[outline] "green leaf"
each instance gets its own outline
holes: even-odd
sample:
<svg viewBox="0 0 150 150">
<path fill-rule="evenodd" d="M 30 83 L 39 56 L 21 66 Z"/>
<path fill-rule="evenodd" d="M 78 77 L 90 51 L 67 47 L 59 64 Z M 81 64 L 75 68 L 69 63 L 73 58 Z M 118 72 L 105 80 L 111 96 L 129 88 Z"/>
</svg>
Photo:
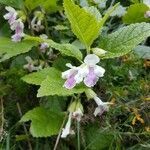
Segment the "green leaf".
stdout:
<svg viewBox="0 0 150 150">
<path fill-rule="evenodd" d="M 25 0 L 25 4 L 28 9 L 31 10 L 32 10 L 39 6 L 43 8 L 45 11 L 50 12 L 54 12 L 58 9 L 57 4 L 57 0 Z"/>
<path fill-rule="evenodd" d="M 108 51 L 103 58 L 110 58 L 119 57 L 124 55 L 128 53 L 132 50 L 139 44 L 149 36 L 150 36 L 150 24 L 148 23 L 137 23 L 135 24 L 134 24 L 121 28 L 117 31 L 104 37 L 101 37 L 100 44 L 99 43 L 100 47 L 101 48 L 107 51 Z"/>
<path fill-rule="evenodd" d="M 67 63 L 71 63 L 71 60 L 64 58 L 62 57 L 63 56 L 59 57 L 55 60 L 53 62 L 52 68 L 53 67 L 61 71 L 67 70 L 68 68 L 66 65 Z"/>
<path fill-rule="evenodd" d="M 144 16 L 147 10 L 148 12 L 149 8 L 147 5 L 146 5 L 142 3 L 136 3 L 138 4 L 134 4 L 129 7 L 126 14 L 124 15 L 123 20 L 124 23 L 129 24 L 134 23 L 147 22 L 150 20 L 144 17 Z"/>
<path fill-rule="evenodd" d="M 82 54 L 79 49 L 75 46 L 71 44 L 60 44 L 53 42 L 49 40 L 50 41 L 47 41 L 53 49 L 54 47 L 55 49 L 60 51 L 61 53 L 62 54 L 67 56 L 71 56 L 77 58 L 78 60 L 82 60 L 82 56 L 83 58 Z"/>
<path fill-rule="evenodd" d="M 41 85 L 40 89 L 38 91 L 38 95 L 36 96 L 40 97 L 52 95 L 64 96 L 73 95 L 75 93 L 83 93 L 86 89 L 87 88 L 81 85 L 76 87 L 71 90 L 67 90 L 67 89 L 63 87 L 65 80 L 61 78 L 61 72 L 56 69 L 52 67 L 51 68 L 47 68 L 35 73 L 30 73 L 32 74 L 27 75 L 22 78 L 23 80 L 24 81 L 30 84 Z"/>
<path fill-rule="evenodd" d="M 137 46 L 134 50 L 136 54 L 139 54 L 137 55 L 141 58 L 147 59 L 150 59 L 150 47 L 146 46 Z"/>
<path fill-rule="evenodd" d="M 67 97 L 55 96 L 47 96 L 49 97 L 45 97 L 41 98 L 40 105 L 41 106 L 51 110 L 51 111 L 60 112 L 61 112 L 66 109 Z"/>
<path fill-rule="evenodd" d="M 20 54 L 25 53 L 31 50 L 33 46 L 36 46 L 37 44 L 36 42 L 30 41 L 24 41 L 16 43 L 12 41 L 10 40 L 12 39 L 0 37 L 0 62 L 4 61 L 12 57 L 16 56 Z"/>
<path fill-rule="evenodd" d="M 120 3 L 116 3 L 114 6 L 109 9 L 108 10 L 105 14 L 100 22 L 100 28 L 102 28 L 104 24 L 109 17 L 113 12 L 114 11 L 115 11 L 117 7 L 118 7 Z"/>
<path fill-rule="evenodd" d="M 63 55 L 74 57 L 78 59 L 78 60 L 82 60 L 82 54 L 80 50 L 74 45 L 70 44 L 61 44 L 57 43 L 50 39 L 45 39 L 45 40 L 38 37 L 36 37 L 26 36 L 26 38 L 27 40 L 39 42 L 39 43 L 44 42 L 48 43 L 50 46 L 51 47 L 59 51 L 61 51 L 59 52 Z"/>
<path fill-rule="evenodd" d="M 40 85 L 42 82 L 43 81 L 45 80 L 47 76 L 51 76 L 52 78 L 56 78 L 54 77 L 60 75 L 58 71 L 54 68 L 50 67 L 52 68 L 46 68 L 42 70 L 37 72 L 31 73 L 23 77 L 22 76 L 22 80 L 28 83 L 29 84 Z"/>
<path fill-rule="evenodd" d="M 0 3 L 5 5 L 14 7 L 15 8 L 22 8 L 23 6 L 23 0 L 0 0 Z"/>
<path fill-rule="evenodd" d="M 113 8 L 108 11 L 102 19 L 100 18 L 100 14 L 98 14 L 98 12 L 95 7 L 85 8 L 81 8 L 72 1 L 70 0 L 64 0 L 64 7 L 66 15 L 70 22 L 71 23 L 71 27 L 73 32 L 78 38 L 86 47 L 87 48 L 89 48 L 95 39 L 99 36 L 100 32 L 100 30 L 109 16 L 118 5 L 117 3 Z M 99 18 L 101 19 L 98 19 Z"/>
<path fill-rule="evenodd" d="M 108 130 L 105 131 L 99 128 L 99 127 L 96 123 L 96 125 L 89 126 L 85 128 L 86 134 L 85 133 L 86 139 L 86 143 L 88 144 L 86 148 L 84 149 L 95 150 L 103 150 L 108 149 L 110 148 L 112 143 L 114 139 L 113 133 L 112 133 Z"/>
<path fill-rule="evenodd" d="M 53 111 L 51 111 L 45 108 L 41 107 L 37 107 L 32 110 L 28 111 L 21 119 L 20 122 L 24 122 L 31 121 L 30 131 L 33 136 L 36 137 L 46 137 L 58 134 L 61 127 L 61 125 L 63 121 L 64 115 L 61 113 L 57 113 Z"/>
<path fill-rule="evenodd" d="M 94 16 L 96 17 L 97 21 L 100 21 L 102 18 L 102 16 L 97 8 L 93 6 L 89 7 L 84 7 L 85 10 L 89 13 L 89 12 Z"/>
<path fill-rule="evenodd" d="M 92 14 L 83 8 L 81 8 L 77 5 L 75 5 L 73 1 L 69 0 L 64 0 L 64 7 L 66 15 L 69 20 L 70 21 L 73 33 L 79 38 L 81 42 L 87 46 L 85 47 L 89 47 L 98 36 L 99 34 L 100 28 L 99 21 L 97 21 L 96 17 Z"/>
<path fill-rule="evenodd" d="M 86 91 L 86 87 L 84 86 L 77 86 L 74 88 L 70 90 L 67 89 L 63 87 L 63 85 L 65 81 L 65 79 L 64 81 L 61 77 L 61 74 L 58 75 L 60 76 L 56 76 L 55 74 L 55 78 L 50 77 L 52 76 L 47 76 L 47 78 L 43 81 L 39 90 L 38 91 L 37 97 L 49 96 L 50 95 L 66 96 L 72 95 L 76 93 L 82 93 Z"/>
</svg>

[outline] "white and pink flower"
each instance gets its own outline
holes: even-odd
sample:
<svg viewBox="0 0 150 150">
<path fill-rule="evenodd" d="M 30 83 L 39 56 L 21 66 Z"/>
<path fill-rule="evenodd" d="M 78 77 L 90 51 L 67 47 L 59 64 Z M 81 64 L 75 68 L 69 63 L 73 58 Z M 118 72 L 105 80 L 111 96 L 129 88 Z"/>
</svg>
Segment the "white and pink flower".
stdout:
<svg viewBox="0 0 150 150">
<path fill-rule="evenodd" d="M 70 69 L 62 73 L 62 77 L 63 79 L 67 79 L 64 85 L 65 88 L 70 89 L 71 89 L 81 82 L 84 81 L 85 85 L 88 87 L 92 87 L 96 84 L 100 77 L 104 77 L 103 76 L 105 72 L 105 69 L 97 65 L 96 64 L 100 61 L 99 57 L 94 54 L 90 54 L 86 56 L 84 60 L 84 63 L 80 66 L 78 67 L 70 65 L 72 64 L 67 64 L 67 66 L 72 69 Z"/>
<path fill-rule="evenodd" d="M 24 37 L 24 25 L 21 19 L 19 19 L 15 21 L 11 26 L 11 30 L 15 31 L 15 33 L 12 37 L 12 41 L 17 42 L 21 41 L 22 37 Z"/>
<path fill-rule="evenodd" d="M 68 120 L 65 126 L 66 127 L 62 129 L 61 139 L 62 138 L 66 138 L 71 132 L 71 123 L 72 113 L 70 111 L 69 115 Z"/>
<path fill-rule="evenodd" d="M 109 110 L 109 105 L 110 105 L 114 104 L 110 102 L 103 102 L 99 97 L 95 96 L 94 99 L 97 105 L 98 105 L 95 110 L 94 112 L 94 116 L 101 115 L 105 112 Z"/>
<path fill-rule="evenodd" d="M 10 7 L 5 7 L 5 8 L 8 12 L 8 13 L 4 15 L 4 17 L 7 21 L 8 19 L 8 22 L 12 31 L 15 31 L 15 34 L 11 37 L 12 39 L 12 41 L 16 42 L 20 42 L 22 38 L 23 36 L 24 38 L 24 31 L 23 33 L 24 29 L 24 25 L 21 19 L 17 19 L 17 15 L 18 15 L 17 11 L 13 8 L 9 6 Z"/>
<path fill-rule="evenodd" d="M 100 77 L 103 77 L 105 72 L 105 69 L 95 64 L 99 63 L 100 60 L 99 57 L 94 54 L 90 54 L 86 56 L 84 60 L 85 66 L 84 68 L 83 66 L 84 82 L 87 87 L 92 87 L 96 84 Z"/>
<path fill-rule="evenodd" d="M 17 11 L 13 8 L 9 6 L 6 6 L 5 9 L 9 12 L 7 13 L 3 16 L 7 21 L 8 19 L 8 22 L 10 25 L 15 22 L 15 21 L 17 17 Z"/>
<path fill-rule="evenodd" d="M 73 134 L 74 132 L 75 131 L 71 130 L 71 123 L 72 119 L 76 119 L 79 123 L 81 121 L 81 117 L 83 116 L 82 110 L 79 108 L 77 108 L 77 110 L 73 112 L 70 112 L 69 115 L 68 120 L 65 126 L 62 130 L 61 138 L 66 138 L 69 134 Z"/>
<path fill-rule="evenodd" d="M 65 65 L 70 68 L 70 69 L 62 73 L 62 77 L 63 79 L 67 79 L 65 83 L 64 82 L 64 87 L 68 89 L 71 89 L 76 86 L 76 84 L 80 83 L 81 81 L 82 83 L 82 76 L 80 76 L 79 71 L 80 71 L 80 67 L 72 66 L 72 65 L 68 63 L 68 64 Z"/>
</svg>

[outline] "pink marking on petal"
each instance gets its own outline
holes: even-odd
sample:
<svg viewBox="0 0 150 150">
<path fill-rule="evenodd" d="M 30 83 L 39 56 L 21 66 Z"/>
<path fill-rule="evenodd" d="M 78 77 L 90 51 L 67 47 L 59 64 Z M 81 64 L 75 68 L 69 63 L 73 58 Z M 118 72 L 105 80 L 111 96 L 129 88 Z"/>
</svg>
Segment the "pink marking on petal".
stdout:
<svg viewBox="0 0 150 150">
<path fill-rule="evenodd" d="M 70 76 L 66 81 L 64 85 L 64 87 L 68 88 L 66 89 L 71 89 L 76 85 L 75 74 L 74 74 Z"/>
<path fill-rule="evenodd" d="M 16 19 L 16 15 L 12 14 L 10 14 L 10 16 L 8 20 L 8 22 L 10 25 L 13 24 Z"/>
<path fill-rule="evenodd" d="M 98 78 L 94 72 L 94 68 L 92 67 L 90 67 L 89 70 L 89 72 L 86 77 L 85 76 L 84 83 L 87 85 L 85 86 L 92 87 L 95 85 L 98 80 Z"/>
<path fill-rule="evenodd" d="M 16 34 L 12 36 L 12 41 L 16 42 L 20 42 L 22 37 L 20 34 Z"/>
</svg>

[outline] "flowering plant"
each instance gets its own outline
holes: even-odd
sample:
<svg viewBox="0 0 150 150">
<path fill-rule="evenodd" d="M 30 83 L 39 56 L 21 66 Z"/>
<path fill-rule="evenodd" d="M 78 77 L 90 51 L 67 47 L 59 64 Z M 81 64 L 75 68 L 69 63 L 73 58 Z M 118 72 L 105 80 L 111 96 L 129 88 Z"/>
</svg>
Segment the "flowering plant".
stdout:
<svg viewBox="0 0 150 150">
<path fill-rule="evenodd" d="M 149 20 L 149 4 L 146 0 L 142 3 L 147 9 L 143 12 L 142 16 L 146 22 L 134 22 L 135 24 L 125 25 L 110 34 L 111 30 L 107 29 L 107 22 L 110 17 L 123 17 L 124 22 L 128 24 L 130 23 L 129 14 L 129 8 L 126 12 L 126 7 L 124 7 L 118 3 L 113 6 L 113 1 L 107 8 L 106 1 L 99 2 L 95 1 L 91 2 L 94 6 L 87 6 L 89 3 L 80 3 L 81 7 L 72 0 L 64 0 L 63 3 L 64 12 L 60 9 L 55 0 L 51 2 L 40 0 L 41 4 L 37 3 L 32 0 L 25 0 L 20 7 L 16 8 L 9 6 L 5 6 L 6 13 L 3 17 L 8 23 L 10 29 L 13 34 L 11 37 L 0 37 L 0 63 L 23 54 L 25 62 L 22 67 L 27 73 L 20 79 L 29 84 L 39 86 L 37 96 L 40 100 L 40 101 L 45 99 L 45 97 L 52 99 L 56 97 L 61 99 L 65 98 L 67 101 L 65 107 L 58 111 L 57 111 L 53 105 L 48 108 L 44 107 L 41 105 L 29 111 L 23 115 L 20 121 L 22 123 L 31 121 L 30 128 L 30 133 L 35 137 L 47 137 L 55 135 L 58 135 L 54 149 L 56 149 L 60 138 L 72 137 L 77 134 L 78 140 L 78 149 L 80 149 L 80 135 L 82 134 L 80 131 L 81 124 L 84 120 L 87 112 L 86 105 L 90 100 L 94 100 L 94 109 L 92 109 L 92 118 L 98 117 L 102 118 L 104 113 L 108 112 L 111 107 L 113 109 L 114 102 L 104 98 L 96 88 L 99 84 L 101 86 L 106 77 L 110 73 L 106 68 L 106 59 L 114 59 L 121 58 L 129 53 L 138 45 L 150 35 L 150 23 L 145 23 Z M 53 26 L 57 23 L 49 14 L 59 11 L 62 20 L 66 22 L 61 26 L 57 25 Z M 62 34 L 67 38 L 61 39 L 57 39 L 57 34 Z M 57 30 L 54 33 L 53 30 Z M 109 23 L 111 24 L 111 19 Z"/>
</svg>

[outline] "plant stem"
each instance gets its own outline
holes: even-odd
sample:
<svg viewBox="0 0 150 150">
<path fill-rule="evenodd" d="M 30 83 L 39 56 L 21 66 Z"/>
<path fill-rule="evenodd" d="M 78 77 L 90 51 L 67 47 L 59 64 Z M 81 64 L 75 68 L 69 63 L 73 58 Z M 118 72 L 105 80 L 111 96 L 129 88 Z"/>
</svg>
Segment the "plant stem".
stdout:
<svg viewBox="0 0 150 150">
<path fill-rule="evenodd" d="M 0 100 L 1 98 L 1 105 L 0 103 L 1 109 L 1 114 L 0 112 L 1 120 L 0 133 L 0 135 L 3 135 L 4 129 L 4 125 L 5 121 L 4 116 L 4 111 L 3 98 L 1 96 Z M 1 141 L 1 137 L 0 139 Z"/>
<path fill-rule="evenodd" d="M 78 146 L 78 150 L 80 150 L 80 123 L 81 122 L 77 121 L 77 140 Z"/>
<path fill-rule="evenodd" d="M 19 103 L 17 101 L 17 106 L 20 117 L 22 117 L 22 113 L 21 108 Z M 29 150 L 32 150 L 32 146 L 30 140 L 28 138 L 27 140 L 29 148 Z M 24 123 L 23 122 L 23 126 L 26 136 L 28 136 L 28 132 L 26 127 Z"/>
<path fill-rule="evenodd" d="M 55 145 L 53 150 L 56 150 L 59 142 L 62 131 L 64 125 L 67 117 L 68 115 L 68 114 L 67 112 L 65 116 L 62 124 L 58 135 L 57 138 Z"/>
<path fill-rule="evenodd" d="M 50 37 L 50 33 L 49 32 L 47 19 L 47 14 L 45 13 L 44 21 L 45 25 L 45 30 L 46 34 L 48 37 L 49 39 Z"/>
<path fill-rule="evenodd" d="M 90 54 L 90 47 L 87 46 L 86 48 L 87 54 Z"/>
<path fill-rule="evenodd" d="M 6 141 L 6 150 L 10 150 L 10 133 L 8 133 Z"/>
</svg>

